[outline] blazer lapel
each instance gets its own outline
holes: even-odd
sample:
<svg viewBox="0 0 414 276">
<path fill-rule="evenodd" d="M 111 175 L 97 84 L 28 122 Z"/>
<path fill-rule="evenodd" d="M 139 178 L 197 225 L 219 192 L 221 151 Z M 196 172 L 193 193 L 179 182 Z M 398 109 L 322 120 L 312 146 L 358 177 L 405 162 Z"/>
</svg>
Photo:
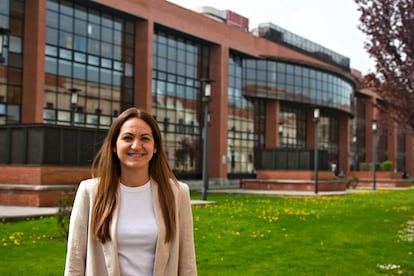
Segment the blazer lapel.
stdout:
<svg viewBox="0 0 414 276">
<path fill-rule="evenodd" d="M 169 251 L 169 244 L 165 243 L 165 231 L 166 233 L 164 221 L 158 196 L 158 184 L 155 180 L 151 179 L 151 190 L 154 210 L 156 218 L 158 229 L 158 235 L 155 256 L 154 271 L 154 275 L 160 275 L 159 271 L 163 271 L 166 265 L 168 259 Z"/>
<path fill-rule="evenodd" d="M 119 261 L 118 256 L 117 242 L 116 241 L 118 216 L 119 212 L 119 202 L 120 196 L 118 191 L 117 198 L 117 202 L 115 208 L 113 212 L 112 218 L 110 226 L 110 232 L 111 240 L 106 242 L 107 243 L 102 244 L 102 248 L 108 273 L 108 275 L 120 275 Z"/>
</svg>

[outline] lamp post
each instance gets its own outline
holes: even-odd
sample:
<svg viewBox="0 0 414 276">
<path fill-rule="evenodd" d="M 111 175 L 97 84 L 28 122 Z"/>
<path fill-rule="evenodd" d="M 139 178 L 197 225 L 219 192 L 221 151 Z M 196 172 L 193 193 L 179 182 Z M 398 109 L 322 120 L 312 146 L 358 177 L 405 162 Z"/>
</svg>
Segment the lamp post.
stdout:
<svg viewBox="0 0 414 276">
<path fill-rule="evenodd" d="M 357 157 L 357 137 L 355 134 L 352 138 L 352 146 L 353 150 L 352 161 L 353 165 L 352 166 L 352 170 L 356 171 L 358 166 L 357 165 L 358 158 Z"/>
<path fill-rule="evenodd" d="M 313 120 L 315 125 L 314 130 L 314 176 L 314 191 L 316 195 L 318 192 L 318 125 L 320 117 L 319 107 L 314 109 L 314 113 Z"/>
<path fill-rule="evenodd" d="M 279 136 L 279 148 L 281 148 L 282 144 L 283 128 L 283 122 L 279 122 L 278 132 Z"/>
<path fill-rule="evenodd" d="M 78 101 L 78 93 L 80 90 L 81 89 L 74 88 L 70 88 L 69 91 L 71 94 L 71 104 L 70 106 L 71 110 L 70 117 L 71 125 L 74 126 L 74 118 L 77 107 Z"/>
<path fill-rule="evenodd" d="M 0 64 L 4 63 L 5 61 L 5 59 L 3 55 L 3 45 L 4 37 L 8 32 L 8 30 L 4 28 L 1 28 L 0 26 Z"/>
<path fill-rule="evenodd" d="M 203 141 L 203 158 L 202 177 L 203 181 L 202 196 L 202 200 L 207 200 L 208 183 L 209 179 L 208 174 L 208 139 L 209 117 L 209 104 L 211 101 L 211 84 L 212 80 L 205 79 L 201 79 L 202 88 L 203 94 L 202 101 L 204 105 L 204 118 Z"/>
<path fill-rule="evenodd" d="M 372 133 L 373 137 L 372 142 L 372 162 L 373 180 L 373 188 L 374 192 L 376 189 L 376 139 L 378 128 L 377 121 L 374 119 L 372 122 Z"/>
</svg>

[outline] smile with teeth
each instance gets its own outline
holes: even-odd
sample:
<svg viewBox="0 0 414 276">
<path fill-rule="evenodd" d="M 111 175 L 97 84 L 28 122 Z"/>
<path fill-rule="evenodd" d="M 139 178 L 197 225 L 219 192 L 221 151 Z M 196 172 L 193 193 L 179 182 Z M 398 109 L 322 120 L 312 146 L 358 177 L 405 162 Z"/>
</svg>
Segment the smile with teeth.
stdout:
<svg viewBox="0 0 414 276">
<path fill-rule="evenodd" d="M 128 153 L 128 156 L 136 156 L 141 157 L 145 155 L 145 153 L 139 153 L 131 152 L 133 153 Z"/>
</svg>

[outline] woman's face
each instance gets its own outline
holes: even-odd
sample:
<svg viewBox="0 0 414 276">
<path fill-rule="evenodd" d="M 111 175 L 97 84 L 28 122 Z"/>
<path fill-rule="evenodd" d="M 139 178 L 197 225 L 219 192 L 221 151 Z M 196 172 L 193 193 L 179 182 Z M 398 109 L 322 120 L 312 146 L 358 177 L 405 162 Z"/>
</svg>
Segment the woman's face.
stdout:
<svg viewBox="0 0 414 276">
<path fill-rule="evenodd" d="M 154 140 L 151 127 L 144 121 L 138 118 L 129 118 L 122 126 L 116 141 L 116 152 L 120 161 L 121 171 L 126 170 L 144 170 L 148 172 L 149 163 L 153 156 L 156 152 Z"/>
</svg>

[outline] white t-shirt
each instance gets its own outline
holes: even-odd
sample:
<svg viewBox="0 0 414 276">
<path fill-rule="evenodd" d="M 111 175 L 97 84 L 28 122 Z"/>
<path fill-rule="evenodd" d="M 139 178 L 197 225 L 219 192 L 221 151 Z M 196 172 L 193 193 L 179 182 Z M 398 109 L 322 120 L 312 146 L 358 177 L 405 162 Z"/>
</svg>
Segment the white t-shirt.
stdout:
<svg viewBox="0 0 414 276">
<path fill-rule="evenodd" d="M 144 185 L 137 187 L 130 187 L 120 184 L 120 205 L 117 229 L 118 254 L 120 263 L 121 275 L 125 276 L 128 275 L 153 275 L 155 252 L 158 234 L 158 229 L 154 212 L 150 185 L 150 181 Z"/>
</svg>

